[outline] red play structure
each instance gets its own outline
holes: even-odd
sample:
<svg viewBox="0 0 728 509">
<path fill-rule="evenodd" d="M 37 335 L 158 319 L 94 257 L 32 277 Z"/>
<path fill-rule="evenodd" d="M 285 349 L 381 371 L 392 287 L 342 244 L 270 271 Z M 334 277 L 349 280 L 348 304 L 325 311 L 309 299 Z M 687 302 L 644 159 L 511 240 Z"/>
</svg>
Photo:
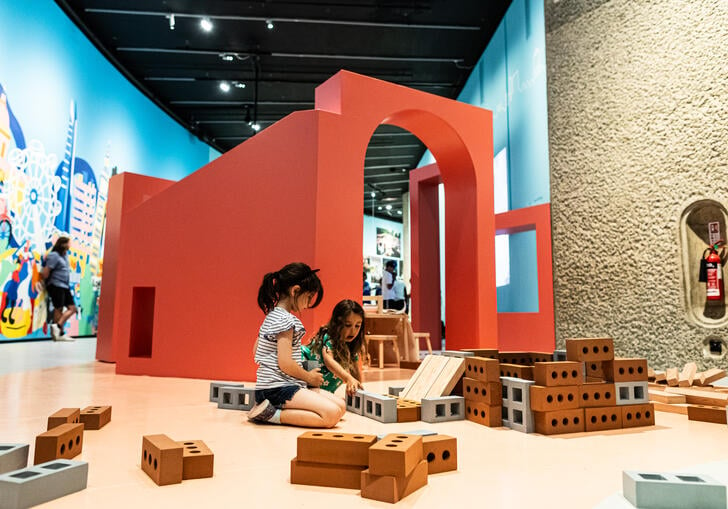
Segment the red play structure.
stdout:
<svg viewBox="0 0 728 509">
<path fill-rule="evenodd" d="M 341 299 L 361 297 L 364 156 L 374 130 L 383 122 L 407 129 L 423 141 L 436 158 L 446 194 L 447 348 L 497 347 L 497 326 L 494 248 L 492 116 L 488 110 L 347 72 L 341 71 L 316 89 L 315 109 L 293 113 L 177 183 L 126 174 L 113 176 L 101 303 L 97 358 L 117 363 L 117 373 L 252 381 L 255 377 L 252 349 L 263 315 L 255 303 L 262 276 L 292 261 L 302 261 L 319 269 L 326 293 L 322 304 L 301 317 L 310 333 L 327 320 L 333 305 Z"/>
</svg>

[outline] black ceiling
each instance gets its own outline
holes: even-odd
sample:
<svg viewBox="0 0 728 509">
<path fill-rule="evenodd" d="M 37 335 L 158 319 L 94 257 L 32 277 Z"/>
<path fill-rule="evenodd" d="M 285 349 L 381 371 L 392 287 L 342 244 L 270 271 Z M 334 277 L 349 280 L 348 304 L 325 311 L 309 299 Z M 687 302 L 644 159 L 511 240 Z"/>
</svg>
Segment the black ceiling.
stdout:
<svg viewBox="0 0 728 509">
<path fill-rule="evenodd" d="M 137 87 L 194 134 L 223 153 L 255 134 L 251 124 L 257 122 L 261 130 L 294 111 L 314 108 L 314 88 L 340 70 L 345 69 L 449 98 L 456 98 L 508 7 L 511 0 L 366 0 L 334 1 L 312 0 L 293 1 L 273 0 L 243 1 L 235 0 L 56 0 L 56 2 L 94 43 Z M 402 194 L 408 190 L 408 170 L 414 168 L 425 151 L 424 145 L 409 132 L 384 124 L 377 129 L 368 147 L 365 165 L 364 212 L 394 220 L 401 220 Z M 214 26 L 210 32 L 202 31 L 200 21 L 207 16 Z M 231 86 L 226 93 L 220 87 L 221 81 Z"/>
</svg>

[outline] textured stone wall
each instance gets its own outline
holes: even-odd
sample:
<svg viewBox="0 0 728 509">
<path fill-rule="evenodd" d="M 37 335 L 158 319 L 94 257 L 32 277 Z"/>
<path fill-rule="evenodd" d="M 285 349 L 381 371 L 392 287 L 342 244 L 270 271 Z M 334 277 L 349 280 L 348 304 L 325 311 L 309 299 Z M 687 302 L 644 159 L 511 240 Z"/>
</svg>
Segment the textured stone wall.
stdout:
<svg viewBox="0 0 728 509">
<path fill-rule="evenodd" d="M 563 348 L 565 337 L 613 336 L 617 355 L 647 357 L 651 367 L 681 366 L 691 359 L 703 367 L 726 366 L 728 358 L 703 360 L 703 341 L 711 335 L 728 340 L 728 326 L 708 327 L 691 322 L 687 314 L 680 246 L 680 217 L 687 206 L 697 200 L 711 199 L 728 206 L 728 0 L 545 0 L 554 275 L 557 347 Z"/>
</svg>

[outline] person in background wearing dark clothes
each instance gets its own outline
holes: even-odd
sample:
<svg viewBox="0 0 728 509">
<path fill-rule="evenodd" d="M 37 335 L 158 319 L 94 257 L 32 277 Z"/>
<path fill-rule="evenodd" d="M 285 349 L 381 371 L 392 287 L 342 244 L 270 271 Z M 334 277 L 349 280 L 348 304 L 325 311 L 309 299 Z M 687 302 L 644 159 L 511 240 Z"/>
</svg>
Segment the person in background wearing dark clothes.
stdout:
<svg viewBox="0 0 728 509">
<path fill-rule="evenodd" d="M 50 327 L 52 339 L 56 341 L 73 341 L 74 339 L 64 333 L 64 325 L 69 318 L 76 314 L 77 310 L 73 297 L 70 291 L 70 272 L 67 254 L 70 246 L 70 238 L 62 236 L 58 238 L 47 258 L 41 276 L 45 284 L 53 305 L 53 321 Z"/>
</svg>

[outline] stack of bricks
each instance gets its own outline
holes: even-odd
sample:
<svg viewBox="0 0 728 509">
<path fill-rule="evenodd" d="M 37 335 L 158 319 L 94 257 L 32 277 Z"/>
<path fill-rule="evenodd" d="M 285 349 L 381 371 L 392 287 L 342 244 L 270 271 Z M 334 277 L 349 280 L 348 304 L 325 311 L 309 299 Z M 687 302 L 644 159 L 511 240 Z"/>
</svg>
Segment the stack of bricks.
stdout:
<svg viewBox="0 0 728 509">
<path fill-rule="evenodd" d="M 361 497 L 391 503 L 395 503 L 427 484 L 428 468 L 428 463 L 425 459 L 422 436 L 390 434 L 369 448 L 369 468 L 361 472 Z"/>
<path fill-rule="evenodd" d="M 143 436 L 141 464 L 142 469 L 158 486 L 181 483 L 183 480 L 212 477 L 213 473 L 214 455 L 204 442 L 197 440 L 175 441 L 163 434 Z"/>
<path fill-rule="evenodd" d="M 465 370 L 462 382 L 462 394 L 465 399 L 465 419 L 490 427 L 497 427 L 502 425 L 502 387 L 500 379 L 500 365 L 499 360 L 482 357 L 465 357 Z"/>
</svg>

